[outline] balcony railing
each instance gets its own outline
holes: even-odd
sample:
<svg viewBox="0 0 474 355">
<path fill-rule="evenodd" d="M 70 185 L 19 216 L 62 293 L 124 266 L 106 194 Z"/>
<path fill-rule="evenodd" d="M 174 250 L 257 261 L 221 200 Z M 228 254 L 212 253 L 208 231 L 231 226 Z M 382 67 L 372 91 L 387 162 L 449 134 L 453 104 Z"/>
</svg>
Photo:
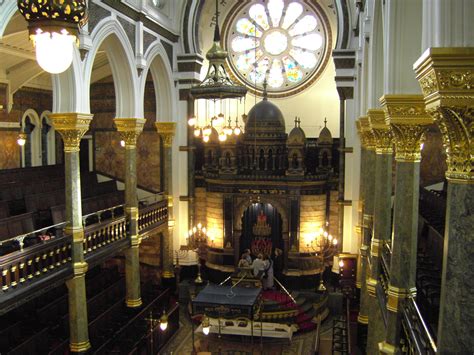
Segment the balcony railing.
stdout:
<svg viewBox="0 0 474 355">
<path fill-rule="evenodd" d="M 401 346 L 403 353 L 411 355 L 411 354 L 434 355 L 437 351 L 437 347 L 435 341 L 422 317 L 414 298 L 410 296 L 404 304 L 402 311 L 402 329 Z"/>
<path fill-rule="evenodd" d="M 63 235 L 62 229 L 66 223 L 44 228 L 40 230 L 3 241 L 3 243 L 17 243 L 19 249 L 0 257 L 0 314 L 5 313 L 26 298 L 27 293 L 29 298 L 34 293 L 44 292 L 64 281 L 72 276 L 71 253 L 72 244 L 71 235 Z M 124 215 L 117 216 L 115 212 L 119 206 L 115 206 L 110 209 L 98 211 L 96 218 L 92 214 L 85 217 L 89 219 L 93 217 L 102 221 L 85 227 L 85 235 L 83 244 L 86 261 L 92 266 L 106 260 L 119 252 L 129 245 L 128 236 L 128 225 Z M 166 200 L 149 204 L 139 210 L 139 234 L 148 233 L 166 223 L 168 215 Z M 36 237 L 56 228 L 56 236 L 48 240 L 39 240 L 33 245 L 24 245 L 25 238 L 29 236 Z M 104 220 L 104 215 L 109 213 L 109 219 Z"/>
</svg>

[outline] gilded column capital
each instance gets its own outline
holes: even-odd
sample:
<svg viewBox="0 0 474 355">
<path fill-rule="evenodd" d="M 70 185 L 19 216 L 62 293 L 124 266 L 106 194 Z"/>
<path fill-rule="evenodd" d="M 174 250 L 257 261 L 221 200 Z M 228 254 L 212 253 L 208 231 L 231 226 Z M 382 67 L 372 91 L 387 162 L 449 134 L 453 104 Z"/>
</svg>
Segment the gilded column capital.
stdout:
<svg viewBox="0 0 474 355">
<path fill-rule="evenodd" d="M 384 110 L 386 123 L 390 125 L 395 145 L 396 152 L 395 157 L 396 161 L 417 162 L 421 161 L 421 148 L 422 136 L 427 126 L 433 123 L 433 120 L 426 111 L 424 101 L 422 95 L 383 95 L 380 100 L 382 106 Z"/>
<path fill-rule="evenodd" d="M 474 152 L 472 137 L 474 118 L 474 48 L 464 47 L 462 48 L 429 48 L 415 63 L 414 68 L 424 96 L 427 111 L 434 119 L 442 134 L 447 156 L 447 167 L 446 178 L 453 182 L 474 183 L 474 164 L 473 160 Z"/>
<path fill-rule="evenodd" d="M 125 142 L 125 149 L 132 149 L 136 148 L 137 140 L 143 129 L 146 120 L 143 118 L 115 118 L 114 122 L 119 133 L 121 137 Z"/>
<path fill-rule="evenodd" d="M 358 121 L 360 125 L 360 131 L 361 141 L 362 145 L 365 149 L 375 151 L 376 146 L 375 143 L 375 138 L 372 130 L 369 123 L 369 119 L 368 116 L 361 116 L 358 120 Z"/>
<path fill-rule="evenodd" d="M 167 148 L 171 148 L 176 129 L 176 122 L 155 122 L 155 125 L 158 133 L 163 140 L 164 146 Z"/>
<path fill-rule="evenodd" d="M 92 121 L 93 115 L 92 114 L 74 113 L 54 113 L 49 115 L 49 117 L 55 130 L 58 131 L 62 138 L 64 143 L 64 151 L 68 153 L 71 152 L 78 152 L 80 149 L 80 141 L 89 128 L 90 122 Z"/>
<path fill-rule="evenodd" d="M 372 130 L 374 136 L 377 154 L 392 154 L 393 150 L 392 133 L 390 127 L 387 123 L 386 124 L 384 111 L 380 109 L 369 109 L 367 113 L 369 120 L 369 124 Z"/>
</svg>

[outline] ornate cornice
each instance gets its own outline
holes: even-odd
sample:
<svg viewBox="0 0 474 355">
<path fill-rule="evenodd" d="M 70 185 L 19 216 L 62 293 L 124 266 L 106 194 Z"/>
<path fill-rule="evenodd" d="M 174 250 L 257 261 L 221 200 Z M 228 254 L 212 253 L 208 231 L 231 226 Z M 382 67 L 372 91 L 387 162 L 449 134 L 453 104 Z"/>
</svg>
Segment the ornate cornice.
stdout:
<svg viewBox="0 0 474 355">
<path fill-rule="evenodd" d="M 369 120 L 369 124 L 371 128 L 374 135 L 377 154 L 392 154 L 393 150 L 392 133 L 391 134 L 390 126 L 386 123 L 384 111 L 380 109 L 369 109 L 367 113 Z"/>
<path fill-rule="evenodd" d="M 135 149 L 136 147 L 138 137 L 141 133 L 146 120 L 143 118 L 115 118 L 114 122 L 120 135 L 125 142 L 125 149 Z"/>
<path fill-rule="evenodd" d="M 358 121 L 360 125 L 360 136 L 362 145 L 365 149 L 375 151 L 376 146 L 375 142 L 375 138 L 370 126 L 368 117 L 366 116 L 361 116 L 358 120 Z"/>
<path fill-rule="evenodd" d="M 80 142 L 84 134 L 88 131 L 91 120 L 92 122 L 93 114 L 71 113 L 54 113 L 49 115 L 49 117 L 55 130 L 61 135 L 64 143 L 64 150 L 66 153 L 77 152 L 80 150 Z"/>
<path fill-rule="evenodd" d="M 433 123 L 433 119 L 428 114 L 425 110 L 425 107 L 422 95 L 383 95 L 380 100 L 382 106 L 384 110 L 386 123 L 390 125 L 391 130 L 394 140 L 396 151 L 395 158 L 397 161 L 418 162 L 421 160 L 421 144 L 422 136 L 427 126 Z"/>
<path fill-rule="evenodd" d="M 165 148 L 171 148 L 176 129 L 176 122 L 155 122 L 155 125 L 158 133 L 163 140 L 163 141 Z"/>
<path fill-rule="evenodd" d="M 447 154 L 447 168 L 446 176 L 451 182 L 474 183 L 474 165 L 473 161 L 474 149 L 472 142 L 472 135 L 474 119 L 474 48 L 429 48 L 414 65 L 415 71 L 425 99 L 427 112 L 432 116 L 440 129 Z"/>
</svg>

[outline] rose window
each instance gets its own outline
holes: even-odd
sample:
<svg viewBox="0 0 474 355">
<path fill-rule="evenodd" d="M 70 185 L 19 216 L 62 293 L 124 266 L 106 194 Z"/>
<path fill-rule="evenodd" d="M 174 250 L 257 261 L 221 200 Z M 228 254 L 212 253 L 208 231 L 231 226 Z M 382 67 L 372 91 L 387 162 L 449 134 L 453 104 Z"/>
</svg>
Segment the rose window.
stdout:
<svg viewBox="0 0 474 355">
<path fill-rule="evenodd" d="M 302 86 L 310 84 L 314 80 L 316 73 L 322 69 L 322 63 L 327 61 L 328 51 L 328 29 L 318 8 L 304 1 L 288 0 L 271 0 L 255 4 L 248 3 L 238 9 L 237 15 L 230 20 L 226 33 L 226 39 L 231 67 L 236 76 L 250 87 L 256 87 L 258 92 L 262 91 L 265 78 L 267 79 L 269 93 L 276 97 L 290 94 L 299 90 Z"/>
</svg>

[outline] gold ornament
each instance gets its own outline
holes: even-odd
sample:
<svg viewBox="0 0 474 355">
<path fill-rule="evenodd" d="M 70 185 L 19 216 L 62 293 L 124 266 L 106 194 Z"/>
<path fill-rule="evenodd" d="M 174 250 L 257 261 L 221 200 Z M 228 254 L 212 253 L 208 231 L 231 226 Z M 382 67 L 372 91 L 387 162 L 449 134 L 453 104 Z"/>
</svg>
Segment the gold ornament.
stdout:
<svg viewBox="0 0 474 355">
<path fill-rule="evenodd" d="M 115 118 L 114 122 L 121 137 L 125 141 L 125 145 L 126 149 L 132 149 L 136 148 L 137 140 L 143 129 L 145 123 L 145 119 L 141 118 Z"/>
<path fill-rule="evenodd" d="M 386 124 L 385 119 L 385 115 L 383 110 L 370 109 L 368 111 L 369 123 L 373 133 L 375 141 L 377 154 L 392 154 L 393 150 L 392 133 L 390 129 L 390 126 Z"/>
<path fill-rule="evenodd" d="M 64 144 L 64 150 L 66 153 L 77 152 L 80 150 L 80 142 L 83 136 L 87 131 L 93 116 L 92 114 L 70 113 L 55 113 L 49 115 L 49 117 L 55 130 L 62 136 Z"/>
</svg>

